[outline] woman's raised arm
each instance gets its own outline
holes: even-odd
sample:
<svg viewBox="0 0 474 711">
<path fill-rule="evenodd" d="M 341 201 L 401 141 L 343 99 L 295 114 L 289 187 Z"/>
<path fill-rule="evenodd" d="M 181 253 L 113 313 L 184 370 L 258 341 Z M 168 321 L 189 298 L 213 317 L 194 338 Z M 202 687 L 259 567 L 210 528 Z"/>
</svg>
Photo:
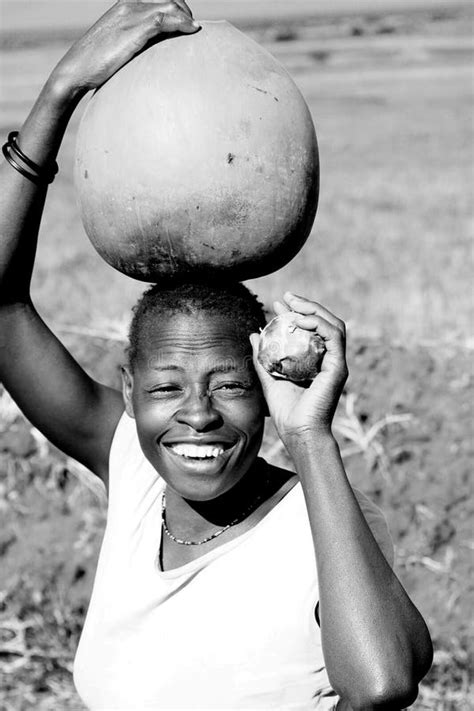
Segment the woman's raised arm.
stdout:
<svg viewBox="0 0 474 711">
<path fill-rule="evenodd" d="M 39 317 L 30 299 L 30 284 L 35 257 L 38 233 L 48 187 L 48 178 L 70 118 L 83 95 L 101 85 L 150 41 L 158 36 L 176 32 L 193 33 L 199 28 L 185 2 L 125 2 L 118 0 L 85 35 L 74 44 L 53 71 L 15 140 L 18 149 L 7 148 L 8 157 L 0 167 L 0 379 L 28 418 L 58 447 L 102 477 L 106 478 L 109 447 L 114 429 L 123 408 L 121 394 L 93 381 L 80 367 Z M 39 170 L 32 169 L 21 157 L 21 153 L 38 166 Z M 29 177 L 15 168 L 12 162 L 17 164 Z"/>
<path fill-rule="evenodd" d="M 400 710 L 414 703 L 419 682 L 429 670 L 432 659 L 432 645 L 425 622 L 392 571 L 366 521 L 347 477 L 337 443 L 332 434 L 332 420 L 348 374 L 345 356 L 345 326 L 339 319 L 318 303 L 287 293 L 284 304 L 277 304 L 279 314 L 289 308 L 296 313 L 295 325 L 318 334 L 325 342 L 326 350 L 319 373 L 309 388 L 287 381 L 274 378 L 263 369 L 255 357 L 255 363 L 275 426 L 291 457 L 300 479 L 305 497 L 316 557 L 319 588 L 319 613 L 323 651 L 328 675 L 332 686 L 341 699 L 337 708 L 346 711 Z M 252 339 L 256 356 L 259 339 L 255 334 Z"/>
</svg>

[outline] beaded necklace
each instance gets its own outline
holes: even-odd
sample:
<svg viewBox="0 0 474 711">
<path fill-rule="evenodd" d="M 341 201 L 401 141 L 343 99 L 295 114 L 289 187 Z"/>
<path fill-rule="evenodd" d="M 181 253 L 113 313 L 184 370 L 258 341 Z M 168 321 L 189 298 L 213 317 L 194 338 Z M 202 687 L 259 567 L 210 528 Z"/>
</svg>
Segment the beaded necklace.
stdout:
<svg viewBox="0 0 474 711">
<path fill-rule="evenodd" d="M 221 529 L 215 532 L 209 536 L 199 541 L 190 541 L 181 539 L 175 536 L 169 531 L 166 520 L 166 498 L 165 491 L 163 491 L 162 498 L 161 514 L 162 522 L 162 527 L 166 535 L 177 544 L 189 546 L 194 545 L 202 545 L 212 540 L 221 535 L 233 526 L 241 522 L 256 509 L 261 502 L 267 489 L 268 479 L 268 475 L 265 479 L 262 491 L 246 509 L 237 517 Z"/>
</svg>

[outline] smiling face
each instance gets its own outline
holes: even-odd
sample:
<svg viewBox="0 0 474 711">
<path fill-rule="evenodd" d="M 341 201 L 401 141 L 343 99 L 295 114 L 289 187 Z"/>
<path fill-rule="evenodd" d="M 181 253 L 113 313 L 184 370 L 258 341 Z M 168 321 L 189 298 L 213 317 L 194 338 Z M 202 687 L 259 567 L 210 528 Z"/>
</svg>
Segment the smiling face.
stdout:
<svg viewBox="0 0 474 711">
<path fill-rule="evenodd" d="M 230 490 L 245 474 L 255 461 L 261 444 L 266 407 L 260 384 L 252 363 L 250 343 L 236 332 L 235 324 L 230 320 L 209 312 L 199 312 L 192 315 L 162 315 L 154 324 L 153 333 L 147 333 L 146 342 L 132 369 L 124 369 L 124 398 L 128 414 L 135 418 L 139 440 L 145 456 L 168 485 L 184 498 L 199 501 L 210 500 Z"/>
</svg>

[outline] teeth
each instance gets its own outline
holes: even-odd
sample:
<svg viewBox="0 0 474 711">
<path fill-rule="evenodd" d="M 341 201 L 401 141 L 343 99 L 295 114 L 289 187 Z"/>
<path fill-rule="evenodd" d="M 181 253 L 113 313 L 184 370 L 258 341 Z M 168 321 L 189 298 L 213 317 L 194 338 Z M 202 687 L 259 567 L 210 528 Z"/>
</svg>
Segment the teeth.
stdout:
<svg viewBox="0 0 474 711">
<path fill-rule="evenodd" d="M 184 457 L 201 459 L 218 457 L 224 450 L 222 446 L 218 445 L 215 446 L 211 445 L 199 445 L 183 443 L 172 444 L 171 447 L 174 453 Z"/>
</svg>

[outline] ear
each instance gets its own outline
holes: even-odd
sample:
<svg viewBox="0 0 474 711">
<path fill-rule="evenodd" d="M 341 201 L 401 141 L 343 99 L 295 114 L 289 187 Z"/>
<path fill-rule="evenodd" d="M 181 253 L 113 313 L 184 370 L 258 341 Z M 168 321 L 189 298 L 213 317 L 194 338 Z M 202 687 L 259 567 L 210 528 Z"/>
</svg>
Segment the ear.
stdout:
<svg viewBox="0 0 474 711">
<path fill-rule="evenodd" d="M 121 365 L 122 387 L 122 393 L 125 406 L 126 413 L 132 418 L 134 418 L 134 414 L 132 401 L 133 387 L 133 376 L 129 367 L 125 365 Z"/>
</svg>

